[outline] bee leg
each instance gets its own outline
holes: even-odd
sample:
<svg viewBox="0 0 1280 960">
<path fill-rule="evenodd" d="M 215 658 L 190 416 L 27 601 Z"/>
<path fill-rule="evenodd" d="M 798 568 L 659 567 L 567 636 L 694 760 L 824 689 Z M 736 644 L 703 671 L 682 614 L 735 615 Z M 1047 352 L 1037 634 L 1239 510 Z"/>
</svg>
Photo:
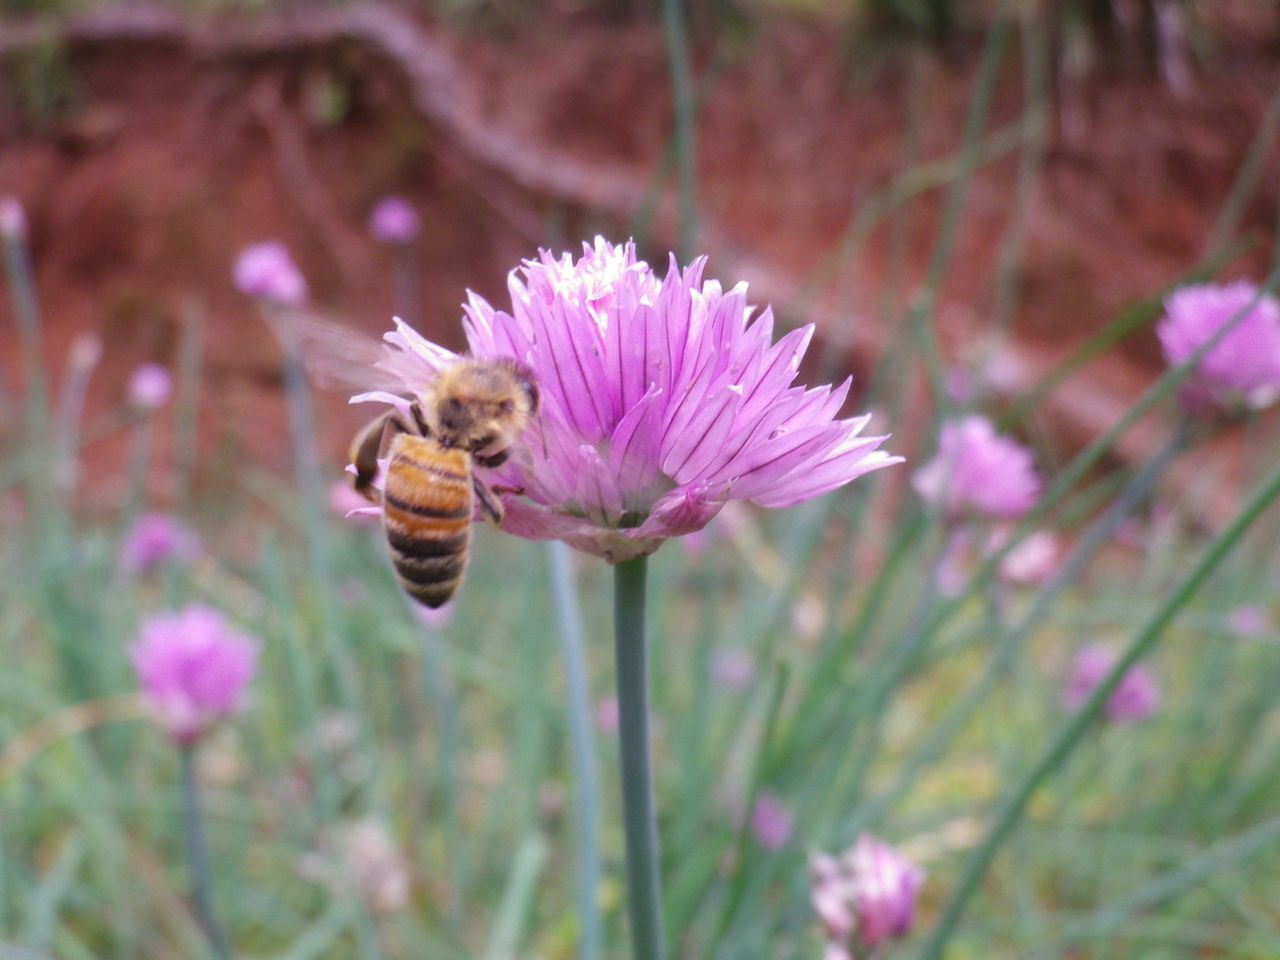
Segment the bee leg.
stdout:
<svg viewBox="0 0 1280 960">
<path fill-rule="evenodd" d="M 498 467 L 502 465 L 508 460 L 509 454 L 509 450 L 503 450 L 491 455 L 483 455 L 477 454 L 473 455 L 473 459 L 476 464 L 482 467 L 490 469 Z"/>
<path fill-rule="evenodd" d="M 500 525 L 505 513 L 505 509 L 499 499 L 483 480 L 473 474 L 473 487 L 482 511 L 495 526 Z"/>
<path fill-rule="evenodd" d="M 381 501 L 380 493 L 373 485 L 378 469 L 378 457 L 385 452 L 395 434 L 410 432 L 394 410 L 379 416 L 363 427 L 354 440 L 349 455 L 356 471 L 354 482 L 355 491 L 376 504 Z"/>
</svg>

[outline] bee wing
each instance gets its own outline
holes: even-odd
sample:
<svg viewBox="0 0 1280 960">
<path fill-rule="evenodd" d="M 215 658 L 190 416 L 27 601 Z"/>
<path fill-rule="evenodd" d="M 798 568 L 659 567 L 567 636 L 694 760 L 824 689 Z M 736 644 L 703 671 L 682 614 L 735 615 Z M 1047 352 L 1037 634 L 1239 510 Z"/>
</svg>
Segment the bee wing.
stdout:
<svg viewBox="0 0 1280 960">
<path fill-rule="evenodd" d="M 381 391 L 401 395 L 418 393 L 433 376 L 433 371 L 425 365 L 420 369 L 397 358 L 385 343 L 335 322 L 301 310 L 281 310 L 273 313 L 269 322 L 282 345 L 299 357 L 309 377 L 319 386 L 326 389 L 346 389 L 360 392 Z"/>
</svg>

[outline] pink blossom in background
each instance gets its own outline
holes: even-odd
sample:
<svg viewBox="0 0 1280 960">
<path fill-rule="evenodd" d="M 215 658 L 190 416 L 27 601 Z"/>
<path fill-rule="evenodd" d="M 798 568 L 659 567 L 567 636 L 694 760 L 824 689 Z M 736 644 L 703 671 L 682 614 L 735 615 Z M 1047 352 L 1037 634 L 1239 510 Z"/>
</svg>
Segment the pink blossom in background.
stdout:
<svg viewBox="0 0 1280 960">
<path fill-rule="evenodd" d="M 1280 303 L 1272 296 L 1259 296 L 1259 288 L 1246 280 L 1224 285 L 1208 284 L 1183 287 L 1165 299 L 1166 315 L 1156 329 L 1167 361 L 1172 367 L 1185 362 L 1219 330 L 1243 311 L 1248 311 L 1202 359 L 1183 383 L 1180 396 L 1187 409 L 1197 414 L 1230 413 L 1263 408 L 1280 399 Z"/>
<path fill-rule="evenodd" d="M 529 365 L 539 380 L 543 408 L 507 464 L 485 473 L 492 484 L 524 492 L 503 494 L 506 513 L 501 529 L 532 540 L 558 539 L 615 563 L 651 553 L 668 538 L 701 530 L 731 499 L 748 500 L 765 507 L 785 507 L 816 497 L 899 460 L 877 449 L 885 438 L 860 436 L 869 418 L 836 419 L 850 386 L 806 388 L 792 385 L 814 328 L 793 330 L 773 344 L 773 316 L 767 308 L 753 320 L 745 283 L 724 292 L 717 281 L 703 281 L 703 257 L 682 271 L 673 259 L 664 278 L 637 259 L 633 243 L 616 246 L 598 238 L 578 259 L 545 251 L 508 276 L 512 312 L 499 311 L 471 293 L 464 326 L 471 354 L 481 358 L 513 357 Z M 400 322 L 388 335 L 383 368 L 406 394 L 420 394 L 441 368 L 459 358 Z M 400 394 L 378 391 L 352 399 L 406 406 Z"/>
<path fill-rule="evenodd" d="M 1259 605 L 1240 605 L 1228 613 L 1227 624 L 1235 632 L 1243 636 L 1254 637 L 1263 635 L 1270 629 L 1271 625 L 1265 609 Z"/>
<path fill-rule="evenodd" d="M 925 878 L 924 872 L 890 846 L 863 834 L 850 849 L 838 857 L 818 854 L 810 862 L 811 900 L 826 934 L 828 957 L 851 957 L 863 952 L 857 948 L 872 950 L 886 940 L 905 936 L 913 926 L 916 900 Z"/>
<path fill-rule="evenodd" d="M 145 573 L 167 563 L 188 564 L 198 558 L 201 550 L 200 539 L 196 533 L 176 518 L 168 514 L 154 512 L 142 514 L 133 524 L 125 536 L 121 547 L 120 562 L 123 569 L 132 574 Z"/>
<path fill-rule="evenodd" d="M 340 858 L 339 869 L 358 895 L 377 913 L 390 913 L 408 906 L 411 889 L 411 868 L 384 821 L 370 817 L 355 821 L 345 826 L 338 835 Z"/>
<path fill-rule="evenodd" d="M 947 372 L 944 379 L 944 389 L 949 400 L 955 405 L 962 406 L 971 402 L 976 394 L 976 384 L 973 372 L 966 367 L 957 365 L 950 368 Z"/>
<path fill-rule="evenodd" d="M 998 573 L 1004 581 L 1017 586 L 1037 586 L 1046 583 L 1057 571 L 1062 550 L 1058 537 L 1050 531 L 1040 530 L 1031 534 L 1009 551 L 1000 563 Z M 1009 535 L 1009 530 L 1002 530 L 993 536 L 989 544 L 989 550 L 993 552 L 1002 548 Z"/>
<path fill-rule="evenodd" d="M 768 851 L 775 852 L 785 847 L 791 836 L 793 827 L 793 814 L 777 795 L 770 792 L 763 792 L 758 796 L 751 813 L 749 825 L 752 836 L 761 847 Z"/>
<path fill-rule="evenodd" d="M 168 403 L 172 393 L 172 378 L 167 368 L 159 364 L 147 363 L 136 368 L 130 378 L 128 386 L 129 403 L 139 410 L 157 410 Z"/>
<path fill-rule="evenodd" d="M 374 237 L 382 242 L 404 244 L 411 242 L 418 237 L 420 230 L 420 220 L 413 206 L 403 197 L 395 196 L 388 196 L 379 201 L 372 210 L 369 221 L 369 228 Z"/>
<path fill-rule="evenodd" d="M 143 622 L 138 640 L 129 649 L 146 701 L 157 720 L 179 744 L 190 745 L 200 738 L 217 720 L 235 713 L 242 705 L 245 688 L 255 673 L 258 650 L 257 642 L 233 630 L 219 611 L 193 604 L 180 611 L 152 616 Z"/>
<path fill-rule="evenodd" d="M 1123 677 L 1107 701 L 1105 711 L 1107 718 L 1115 723 L 1130 723 L 1142 721 L 1154 713 L 1160 702 L 1160 689 L 1152 673 L 1141 664 L 1135 664 Z M 1078 651 L 1072 661 L 1067 685 L 1063 697 L 1064 706 L 1070 710 L 1078 710 L 1094 692 L 1116 664 L 1116 656 L 1112 650 L 1100 645 L 1089 645 Z"/>
<path fill-rule="evenodd" d="M 754 680 L 756 671 L 755 660 L 747 651 L 737 648 L 727 647 L 719 649 L 714 653 L 711 666 L 712 679 L 719 685 L 733 691 L 739 692 L 748 688 Z"/>
<path fill-rule="evenodd" d="M 595 708 L 595 722 L 598 729 L 604 733 L 615 734 L 619 728 L 619 705 L 616 696 L 606 696 L 597 702 Z"/>
<path fill-rule="evenodd" d="M 234 267 L 234 283 L 240 291 L 250 297 L 284 306 L 299 306 L 306 302 L 308 294 L 307 283 L 293 261 L 286 247 L 281 242 L 269 241 L 247 246 L 240 254 Z"/>
<path fill-rule="evenodd" d="M 104 344 L 102 338 L 97 334 L 93 332 L 82 331 L 76 335 L 72 342 L 68 355 L 68 370 L 81 373 L 91 370 L 101 361 L 104 350 Z M 143 367 L 139 369 L 132 375 L 136 378 Z"/>
<path fill-rule="evenodd" d="M 935 458 L 915 473 L 912 482 L 917 492 L 927 503 L 940 509 L 946 519 L 953 522 L 968 518 L 994 520 L 1017 519 L 1033 505 L 1040 491 L 1041 481 L 1035 469 L 1031 451 L 1016 441 L 997 433 L 993 424 L 986 418 L 974 415 L 943 425 L 940 433 L 939 451 Z"/>
<path fill-rule="evenodd" d="M 12 196 L 2 196 L 0 200 L 0 237 L 13 240 L 21 240 L 25 238 L 27 230 L 27 222 L 25 212 L 21 203 L 18 199 Z"/>
<path fill-rule="evenodd" d="M 972 548 L 972 539 L 967 530 L 963 528 L 957 528 L 950 533 L 943 545 L 936 572 L 936 587 L 943 597 L 954 599 L 963 593 L 968 583 L 971 574 Z"/>
</svg>

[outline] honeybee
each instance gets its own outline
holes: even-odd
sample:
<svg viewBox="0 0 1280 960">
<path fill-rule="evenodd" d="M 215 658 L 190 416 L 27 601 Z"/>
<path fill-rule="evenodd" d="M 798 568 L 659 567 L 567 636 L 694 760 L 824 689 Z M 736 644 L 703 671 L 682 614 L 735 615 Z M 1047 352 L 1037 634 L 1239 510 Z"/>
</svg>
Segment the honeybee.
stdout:
<svg viewBox="0 0 1280 960">
<path fill-rule="evenodd" d="M 350 454 L 355 473 L 354 488 L 372 502 L 381 504 L 387 546 L 400 584 L 413 599 L 434 609 L 449 601 L 460 586 L 468 563 L 472 521 L 477 503 L 482 515 L 497 526 L 505 515 L 502 502 L 472 467 L 496 468 L 506 462 L 513 447 L 539 410 L 540 392 L 533 371 L 513 358 L 488 360 L 462 358 L 435 372 L 425 362 L 422 368 L 388 370 L 382 346 L 336 324 L 298 313 L 279 313 L 272 324 L 285 347 L 298 355 L 315 379 L 367 388 L 375 385 L 380 367 L 388 390 L 411 398 L 406 411 L 395 407 L 369 422 L 353 439 Z M 382 490 L 374 484 L 381 459 L 387 462 Z"/>
</svg>

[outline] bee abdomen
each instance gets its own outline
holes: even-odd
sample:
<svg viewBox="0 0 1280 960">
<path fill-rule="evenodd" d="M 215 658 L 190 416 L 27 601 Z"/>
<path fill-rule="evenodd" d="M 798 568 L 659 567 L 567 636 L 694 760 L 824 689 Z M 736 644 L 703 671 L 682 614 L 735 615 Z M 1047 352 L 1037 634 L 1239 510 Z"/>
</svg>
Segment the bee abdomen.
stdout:
<svg viewBox="0 0 1280 960">
<path fill-rule="evenodd" d="M 384 524 L 389 551 L 401 585 L 413 598 L 434 609 L 452 598 L 462 580 L 467 563 L 474 506 L 469 460 L 465 452 L 443 449 L 429 439 L 401 435 L 392 447 L 384 498 Z"/>
</svg>

